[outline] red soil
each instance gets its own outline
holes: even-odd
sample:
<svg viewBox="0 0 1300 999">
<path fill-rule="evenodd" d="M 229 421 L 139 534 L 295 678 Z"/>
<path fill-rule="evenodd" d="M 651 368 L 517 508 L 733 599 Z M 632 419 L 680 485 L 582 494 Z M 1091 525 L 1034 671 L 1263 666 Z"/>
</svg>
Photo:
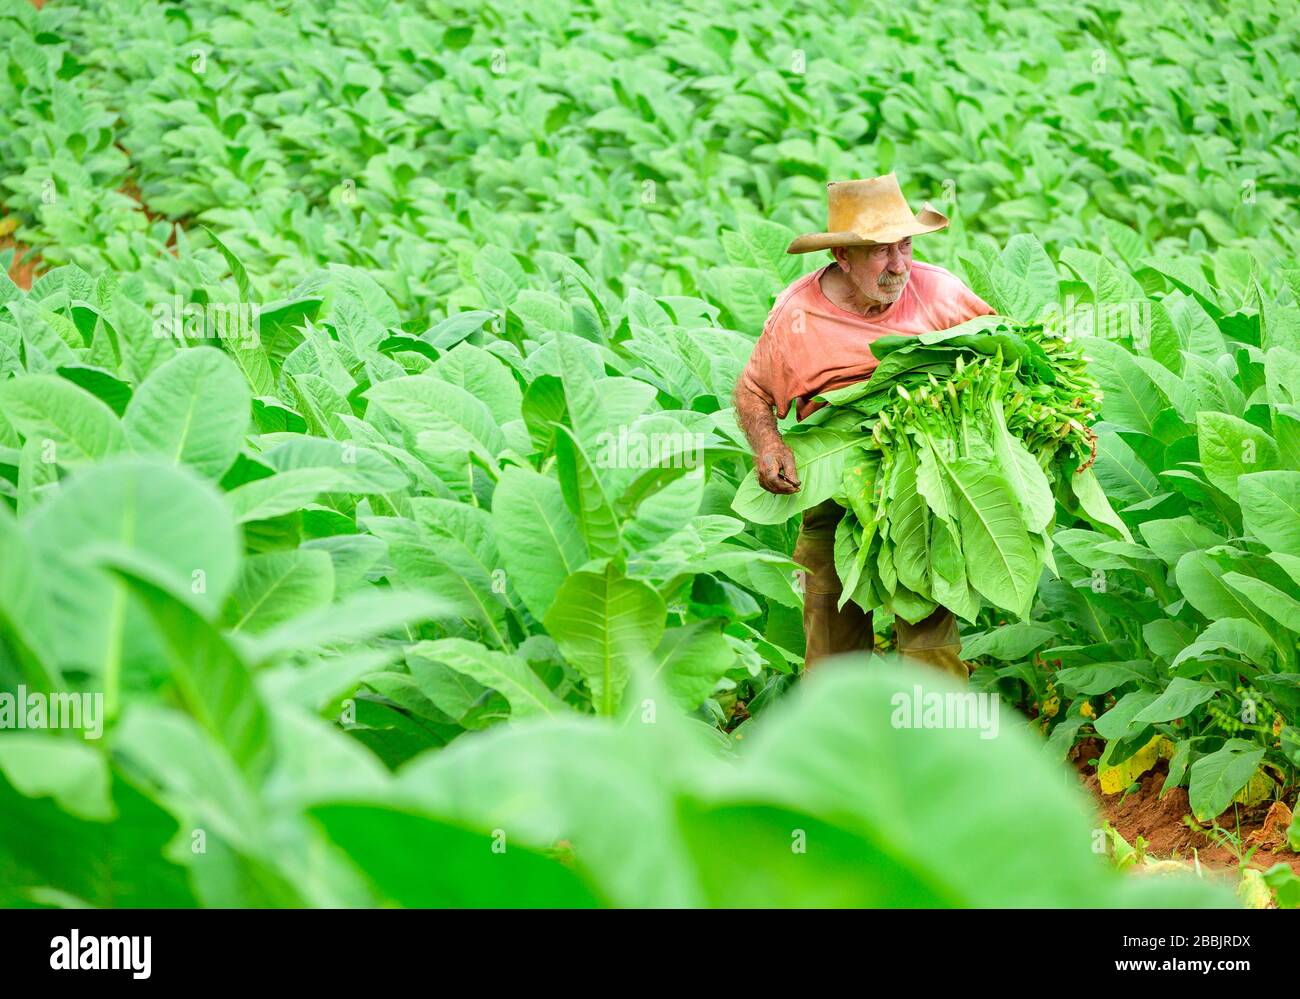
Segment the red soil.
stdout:
<svg viewBox="0 0 1300 999">
<path fill-rule="evenodd" d="M 1146 853 L 1158 858 L 1191 861 L 1194 853 L 1201 865 L 1215 869 L 1236 868 L 1238 860 L 1230 846 L 1221 844 L 1212 831 L 1214 823 L 1200 823 L 1192 819 L 1186 788 L 1178 787 L 1160 797 L 1167 770 L 1167 761 L 1161 760 L 1138 780 L 1138 788 L 1133 794 L 1103 794 L 1094 768 L 1086 762 L 1099 756 L 1102 748 L 1095 740 L 1084 740 L 1070 754 L 1084 787 L 1092 794 L 1100 813 L 1130 844 L 1135 844 L 1140 835 L 1146 842 Z M 1219 828 L 1239 837 L 1242 852 L 1256 847 L 1247 864 L 1263 871 L 1277 863 L 1287 863 L 1300 875 L 1300 855 L 1288 849 L 1285 835 L 1292 811 L 1280 800 L 1251 807 L 1233 806 L 1217 818 Z"/>
<path fill-rule="evenodd" d="M 14 248 L 15 252 L 8 271 L 8 275 L 18 287 L 26 291 L 30 289 L 37 270 L 42 266 L 41 258 L 28 247 L 12 238 L 11 234 L 17 220 L 8 215 L 0 220 L 0 250 Z"/>
</svg>

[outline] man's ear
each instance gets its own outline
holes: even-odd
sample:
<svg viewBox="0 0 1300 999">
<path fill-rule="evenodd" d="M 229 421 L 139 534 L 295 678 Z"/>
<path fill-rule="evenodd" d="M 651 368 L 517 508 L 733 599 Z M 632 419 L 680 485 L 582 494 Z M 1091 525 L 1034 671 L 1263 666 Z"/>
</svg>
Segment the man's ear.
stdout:
<svg viewBox="0 0 1300 999">
<path fill-rule="evenodd" d="M 848 253 L 846 247 L 833 247 L 830 251 L 835 262 L 843 273 L 849 273 L 848 258 Z"/>
</svg>

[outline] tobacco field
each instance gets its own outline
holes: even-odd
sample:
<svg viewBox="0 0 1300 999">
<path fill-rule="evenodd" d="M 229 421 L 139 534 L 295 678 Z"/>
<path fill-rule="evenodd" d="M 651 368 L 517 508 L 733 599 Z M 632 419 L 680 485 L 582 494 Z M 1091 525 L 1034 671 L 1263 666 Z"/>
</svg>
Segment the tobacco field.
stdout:
<svg viewBox="0 0 1300 999">
<path fill-rule="evenodd" d="M 970 3 L 871 7 L 552 0 L 507 8 L 458 1 L 0 3 L 0 476 L 0 905 L 108 907 L 747 906 L 1300 906 L 1300 401 L 1300 14 L 1292 3 L 1047 3 L 1016 11 Z M 973 692 L 998 696 L 998 732 L 891 724 L 900 693 L 949 687 L 891 654 L 891 613 L 876 611 L 880 654 L 804 679 L 797 521 L 752 485 L 750 451 L 731 410 L 731 392 L 778 291 L 827 258 L 784 254 L 793 235 L 824 227 L 826 181 L 888 172 L 953 218 L 948 231 L 916 239 L 917 256 L 957 273 L 1013 327 L 1070 336 L 1100 392 L 1094 461 L 1074 493 L 1043 491 L 1031 525 L 989 531 L 989 551 L 1033 550 L 1002 602 L 969 595 L 960 624 Z M 1216 874 L 1186 850 L 1150 856 L 1097 810 L 1154 782 L 1200 847 L 1228 844 L 1236 859 Z M 86 711 L 76 728 L 47 724 L 54 704 Z"/>
</svg>

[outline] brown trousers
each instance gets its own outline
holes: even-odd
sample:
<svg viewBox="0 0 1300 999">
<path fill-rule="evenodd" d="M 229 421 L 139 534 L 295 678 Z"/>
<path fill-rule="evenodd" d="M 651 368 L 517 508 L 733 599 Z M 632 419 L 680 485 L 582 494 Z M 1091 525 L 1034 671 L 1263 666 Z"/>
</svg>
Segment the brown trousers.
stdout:
<svg viewBox="0 0 1300 999">
<path fill-rule="evenodd" d="M 841 610 L 836 608 L 843 590 L 834 565 L 834 533 L 844 510 L 831 500 L 805 511 L 793 559 L 806 568 L 803 618 L 806 637 L 805 670 L 821 659 L 841 652 L 870 651 L 875 647 L 872 614 L 851 601 Z M 931 615 L 914 625 L 897 618 L 894 623 L 897 652 L 912 659 L 929 664 L 963 681 L 968 679 L 969 669 L 960 657 L 960 642 L 955 615 L 940 606 Z"/>
</svg>

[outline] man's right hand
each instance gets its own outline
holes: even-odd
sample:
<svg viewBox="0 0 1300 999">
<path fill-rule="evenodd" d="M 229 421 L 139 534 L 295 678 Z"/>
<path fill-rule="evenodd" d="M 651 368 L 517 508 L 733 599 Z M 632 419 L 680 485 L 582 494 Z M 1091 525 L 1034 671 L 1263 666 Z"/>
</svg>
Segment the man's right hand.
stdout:
<svg viewBox="0 0 1300 999">
<path fill-rule="evenodd" d="M 801 484 L 797 474 L 794 457 L 787 445 L 779 440 L 764 447 L 755 457 L 757 478 L 761 486 L 769 492 L 776 494 L 792 494 L 798 491 Z"/>
<path fill-rule="evenodd" d="M 734 395 L 736 419 L 753 449 L 757 479 L 766 491 L 779 495 L 796 493 L 800 487 L 793 454 L 781 438 L 771 402 L 747 387 L 743 377 L 737 383 Z"/>
</svg>

